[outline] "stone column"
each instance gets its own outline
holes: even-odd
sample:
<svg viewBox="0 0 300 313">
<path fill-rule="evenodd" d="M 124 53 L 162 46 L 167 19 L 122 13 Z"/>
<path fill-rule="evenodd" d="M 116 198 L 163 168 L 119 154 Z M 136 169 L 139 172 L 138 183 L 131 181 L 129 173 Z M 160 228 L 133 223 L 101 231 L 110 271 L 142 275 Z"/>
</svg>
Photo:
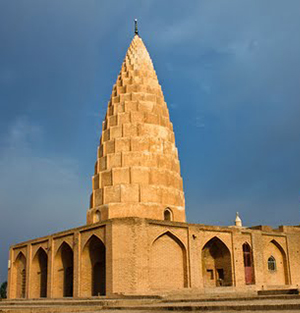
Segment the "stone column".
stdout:
<svg viewBox="0 0 300 313">
<path fill-rule="evenodd" d="M 113 265 L 114 267 L 113 259 L 113 238 L 112 234 L 113 230 L 112 227 L 112 223 L 110 220 L 110 222 L 106 224 L 105 231 L 105 237 L 106 257 L 106 294 L 110 296 L 113 292 L 113 287 L 114 289 L 113 282 Z"/>
<path fill-rule="evenodd" d="M 252 235 L 252 248 L 253 258 L 255 281 L 256 286 L 261 290 L 265 280 L 264 275 L 264 268 L 263 247 L 263 240 L 261 232 L 253 232 Z"/>
<path fill-rule="evenodd" d="M 53 239 L 51 236 L 48 241 L 48 246 L 47 250 L 48 260 L 47 279 L 47 298 L 52 298 L 52 288 L 53 270 Z"/>
<path fill-rule="evenodd" d="M 30 281 L 32 257 L 32 248 L 31 244 L 27 244 L 26 251 L 26 285 L 25 298 L 30 298 Z"/>
<path fill-rule="evenodd" d="M 80 236 L 79 232 L 75 232 L 73 238 L 73 255 L 74 259 L 73 278 L 73 296 L 74 298 L 78 298 L 80 294 L 80 258 L 81 254 L 80 247 Z"/>
<path fill-rule="evenodd" d="M 8 268 L 8 272 L 7 276 L 8 280 L 7 291 L 7 298 L 10 299 L 12 298 L 12 290 L 13 284 L 12 280 L 13 266 L 13 261 L 14 255 L 13 250 L 11 247 L 9 251 Z"/>
</svg>

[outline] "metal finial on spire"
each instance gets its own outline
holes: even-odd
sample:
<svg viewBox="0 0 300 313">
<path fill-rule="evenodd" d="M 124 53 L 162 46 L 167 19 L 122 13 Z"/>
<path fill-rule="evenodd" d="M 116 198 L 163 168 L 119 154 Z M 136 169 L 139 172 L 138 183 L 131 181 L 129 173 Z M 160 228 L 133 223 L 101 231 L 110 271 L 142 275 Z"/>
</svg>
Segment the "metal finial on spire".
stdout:
<svg viewBox="0 0 300 313">
<path fill-rule="evenodd" d="M 134 20 L 135 24 L 135 34 L 138 35 L 138 30 L 137 19 Z"/>
</svg>

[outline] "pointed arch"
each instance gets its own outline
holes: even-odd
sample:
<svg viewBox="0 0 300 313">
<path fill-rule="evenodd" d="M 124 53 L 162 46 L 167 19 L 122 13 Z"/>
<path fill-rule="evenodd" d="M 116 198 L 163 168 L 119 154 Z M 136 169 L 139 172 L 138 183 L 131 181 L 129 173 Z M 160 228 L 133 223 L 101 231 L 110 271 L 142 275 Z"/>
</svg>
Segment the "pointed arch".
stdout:
<svg viewBox="0 0 300 313">
<path fill-rule="evenodd" d="M 101 242 L 104 246 L 104 243 L 102 239 L 96 234 L 91 234 L 88 238 L 84 244 L 83 248 L 82 249 L 83 252 L 84 250 L 89 244 L 92 240 L 97 240 L 101 241 Z"/>
<path fill-rule="evenodd" d="M 62 249 L 71 249 L 73 252 L 73 250 L 70 245 L 67 241 L 63 241 L 60 245 L 56 252 L 56 256 L 61 253 Z"/>
<path fill-rule="evenodd" d="M 285 285 L 289 283 L 287 265 L 287 258 L 286 253 L 282 246 L 274 239 L 270 240 L 265 249 L 264 258 L 265 273 L 266 285 Z"/>
<path fill-rule="evenodd" d="M 63 241 L 58 249 L 54 258 L 54 297 L 72 297 L 73 295 L 74 261 L 73 250 L 69 244 L 65 241 Z"/>
<path fill-rule="evenodd" d="M 169 230 L 165 231 L 164 231 L 153 240 L 151 244 L 152 245 L 160 238 L 165 235 L 168 235 L 170 237 L 179 244 L 182 248 L 186 250 L 186 246 L 185 245 L 180 238 L 171 231 Z"/>
<path fill-rule="evenodd" d="M 253 256 L 252 249 L 249 243 L 248 242 L 244 242 L 243 246 L 242 244 L 243 258 L 244 263 L 245 281 L 246 285 L 255 284 L 254 273 Z"/>
<path fill-rule="evenodd" d="M 228 286 L 232 286 L 232 272 L 231 255 L 230 251 L 224 242 L 216 236 L 207 241 L 203 247 L 201 252 L 202 260 L 203 287 Z"/>
<path fill-rule="evenodd" d="M 91 296 L 106 295 L 106 250 L 105 246 L 103 242 L 99 237 L 94 234 L 92 234 L 84 246 L 81 255 L 81 296 Z"/>
<path fill-rule="evenodd" d="M 279 249 L 282 254 L 282 255 L 286 256 L 286 253 L 282 246 L 274 239 L 270 241 L 272 243 Z"/>
<path fill-rule="evenodd" d="M 47 297 L 47 284 L 48 262 L 48 256 L 46 251 L 41 247 L 40 246 L 32 260 L 30 280 L 31 284 L 31 289 L 30 294 L 31 292 L 31 298 Z"/>
<path fill-rule="evenodd" d="M 243 246 L 246 246 L 252 250 L 251 244 L 247 241 L 246 240 L 243 244 Z"/>
<path fill-rule="evenodd" d="M 157 237 L 152 243 L 150 247 L 150 264 L 149 271 L 150 285 L 152 290 L 166 290 L 179 289 L 187 287 L 187 273 L 186 250 L 185 246 L 178 237 L 169 231 L 166 231 Z"/>
<path fill-rule="evenodd" d="M 26 277 L 27 279 L 26 271 L 27 261 L 25 256 L 23 252 L 21 251 L 20 251 L 17 256 L 14 263 L 14 274 L 13 276 L 16 288 L 15 293 L 15 297 L 18 298 L 25 298 L 26 296 Z"/>
<path fill-rule="evenodd" d="M 173 219 L 173 214 L 172 210 L 168 207 L 166 209 L 165 207 L 164 214 L 164 220 L 167 221 L 172 221 Z"/>
<path fill-rule="evenodd" d="M 24 253 L 22 252 L 24 251 L 19 251 L 15 259 L 15 263 L 17 260 L 24 259 L 26 260 L 26 257 Z"/>
</svg>

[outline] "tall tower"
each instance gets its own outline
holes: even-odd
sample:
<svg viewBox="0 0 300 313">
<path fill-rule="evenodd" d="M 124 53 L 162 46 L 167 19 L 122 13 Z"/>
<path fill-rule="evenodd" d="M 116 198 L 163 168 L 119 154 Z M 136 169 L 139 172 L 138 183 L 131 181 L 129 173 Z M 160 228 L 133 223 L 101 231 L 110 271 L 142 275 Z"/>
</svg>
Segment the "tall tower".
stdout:
<svg viewBox="0 0 300 313">
<path fill-rule="evenodd" d="M 90 202 L 90 208 L 87 214 L 87 223 L 89 224 L 112 218 L 136 217 L 160 220 L 168 220 L 185 222 L 185 201 L 177 149 L 175 145 L 175 140 L 172 123 L 170 122 L 168 109 L 149 54 L 136 28 L 134 37 L 128 49 L 110 99 L 103 125 L 93 180 L 93 189 Z"/>
</svg>

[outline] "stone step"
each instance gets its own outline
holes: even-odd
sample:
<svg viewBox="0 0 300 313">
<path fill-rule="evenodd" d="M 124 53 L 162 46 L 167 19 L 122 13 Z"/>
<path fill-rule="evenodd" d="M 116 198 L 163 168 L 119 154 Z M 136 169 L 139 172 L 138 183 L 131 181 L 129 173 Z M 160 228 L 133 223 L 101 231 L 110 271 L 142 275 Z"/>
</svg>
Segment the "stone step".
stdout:
<svg viewBox="0 0 300 313">
<path fill-rule="evenodd" d="M 165 303 L 204 302 L 214 302 L 243 301 L 266 300 L 272 299 L 273 300 L 285 300 L 300 299 L 300 295 L 291 293 L 275 293 L 274 295 L 270 294 L 262 295 L 249 295 L 245 294 L 226 296 L 200 295 L 194 295 L 194 297 L 190 297 L 172 298 L 155 296 L 128 296 L 120 298 L 112 298 L 100 297 L 77 299 L 68 298 L 50 299 L 29 299 L 31 300 L 24 299 L 6 300 L 0 301 L 0 307 L 3 306 L 44 306 L 48 305 L 55 306 L 60 306 L 65 305 L 69 306 L 96 305 L 100 306 L 123 305 L 132 305 Z"/>
<path fill-rule="evenodd" d="M 260 290 L 258 291 L 258 295 L 276 295 L 293 294 L 299 294 L 299 290 L 295 288 L 293 289 L 276 289 Z"/>
<path fill-rule="evenodd" d="M 271 299 L 276 300 L 280 300 L 299 299 L 300 301 L 300 295 L 298 294 L 280 294 L 276 295 L 272 295 L 252 296 L 247 296 L 243 295 L 243 296 L 223 298 L 222 297 L 216 298 L 208 297 L 204 298 L 198 297 L 200 298 L 190 298 L 186 299 L 186 298 L 168 299 L 164 299 L 160 302 L 164 303 L 168 303 L 189 302 L 193 303 L 194 302 L 218 302 L 225 301 L 223 302 L 234 301 L 246 301 L 263 300 L 267 300 Z"/>
<path fill-rule="evenodd" d="M 188 299 L 168 300 L 152 299 L 150 304 L 149 299 L 131 300 L 127 299 L 113 300 L 108 301 L 84 299 L 86 300 L 75 300 L 29 301 L 4 301 L 0 302 L 0 312 L 5 313 L 50 313 L 101 312 L 106 311 L 111 313 L 115 311 L 132 312 L 142 312 L 189 311 L 221 312 L 244 311 L 274 311 L 281 312 L 284 310 L 296 310 L 300 311 L 300 295 L 284 295 L 281 297 L 265 297 L 230 299 L 192 299 Z"/>
<path fill-rule="evenodd" d="M 265 299 L 257 299 L 235 300 L 232 299 L 227 301 L 213 301 L 183 302 L 179 302 L 159 303 L 150 305 L 136 306 L 133 307 L 129 306 L 119 306 L 107 307 L 104 309 L 116 310 L 139 311 L 150 312 L 169 311 L 206 311 L 219 311 L 217 312 L 226 311 L 230 312 L 235 311 L 270 311 L 295 310 L 300 310 L 300 297 L 292 299 L 294 298 L 275 299 L 271 298 Z"/>
</svg>

